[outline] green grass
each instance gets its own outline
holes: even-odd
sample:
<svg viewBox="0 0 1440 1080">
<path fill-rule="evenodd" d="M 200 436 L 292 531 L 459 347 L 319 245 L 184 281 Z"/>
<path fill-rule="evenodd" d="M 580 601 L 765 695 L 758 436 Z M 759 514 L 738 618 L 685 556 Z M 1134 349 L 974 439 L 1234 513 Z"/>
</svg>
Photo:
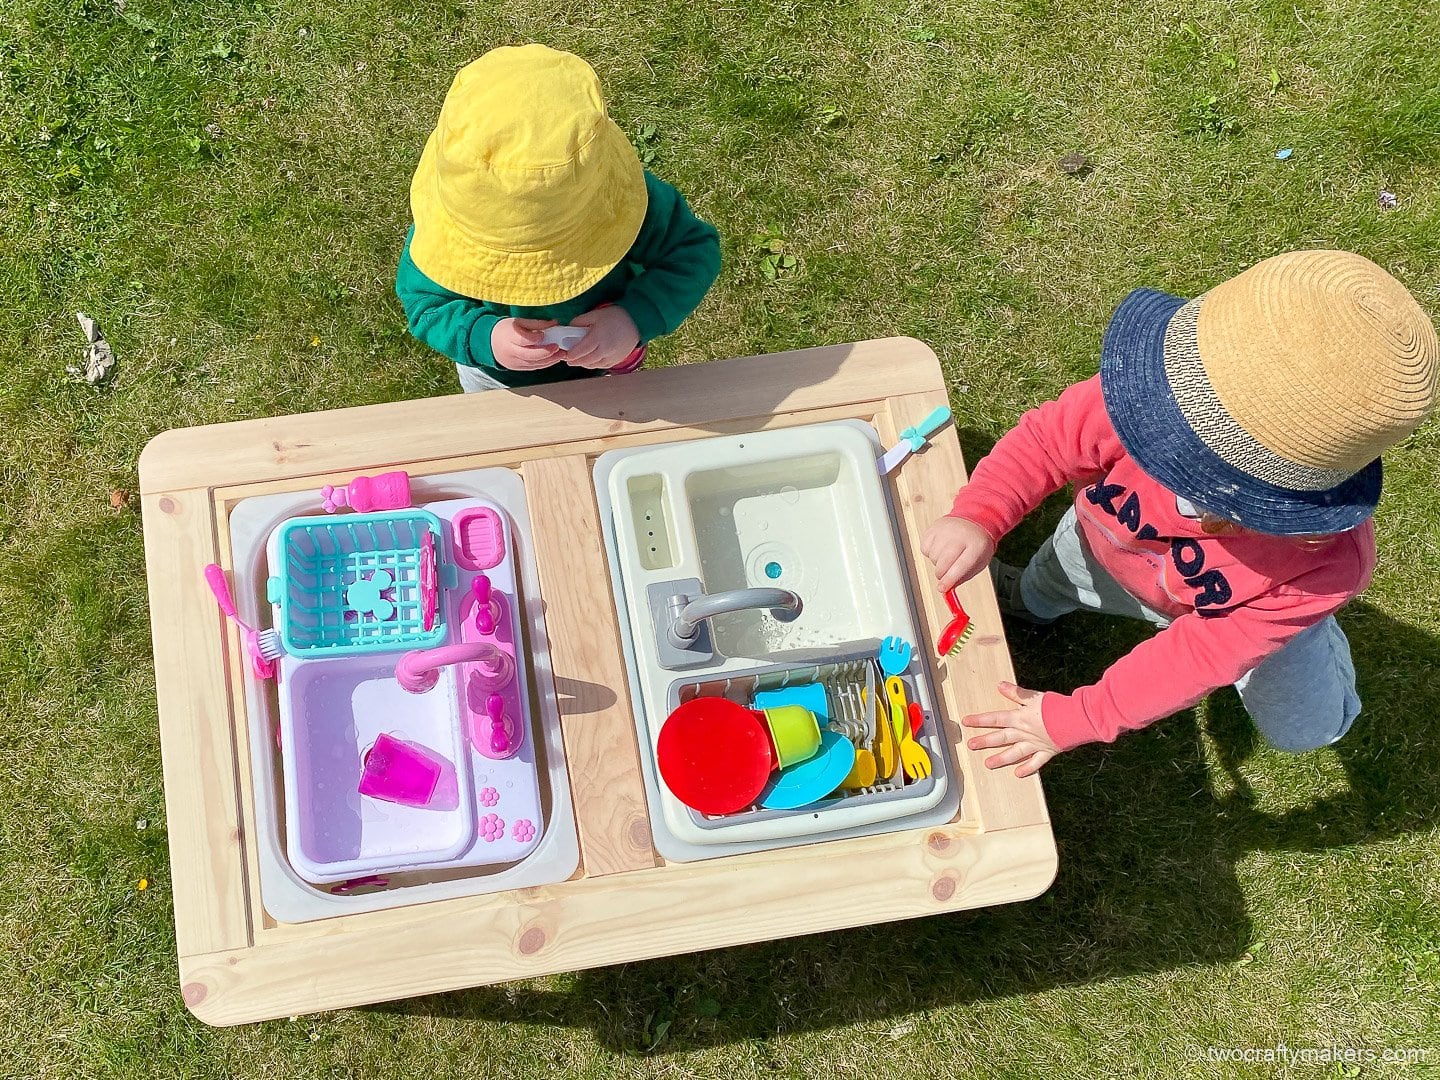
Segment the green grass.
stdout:
<svg viewBox="0 0 1440 1080">
<path fill-rule="evenodd" d="M 1232 693 L 1120 743 L 1061 756 L 1044 774 L 1062 860 L 1047 896 L 1025 905 L 663 960 L 229 1031 L 210 1031 L 187 1015 L 178 996 L 139 516 L 109 508 L 111 488 L 135 489 L 135 460 L 148 438 L 170 427 L 452 392 L 449 365 L 406 338 L 390 281 L 407 220 L 407 180 L 454 69 L 493 44 L 540 40 L 582 53 L 600 69 L 617 118 L 655 153 L 654 167 L 721 229 L 727 266 L 703 308 L 652 356 L 675 364 L 895 333 L 921 336 L 940 353 L 972 460 L 1029 406 L 1093 371 L 1106 314 L 1131 285 L 1194 293 L 1266 255 L 1297 246 L 1334 245 L 1376 257 L 1440 313 L 1440 16 L 1427 0 L 1148 0 L 1126 5 L 1063 0 L 642 2 L 437 2 L 11 0 L 0 22 L 0 704 L 0 1073 L 16 1077 L 509 1076 L 1417 1075 L 1418 1068 L 1190 1064 L 1193 1046 L 1423 1047 L 1440 1068 L 1440 809 L 1440 614 L 1440 435 L 1433 423 L 1390 457 L 1376 584 L 1347 614 L 1367 712 L 1339 747 L 1294 760 L 1260 746 Z M 1012 636 L 1022 682 L 1061 690 L 1093 679 L 1141 629 L 1084 620 Z M 96 316 L 120 357 L 112 384 L 97 391 L 64 376 L 81 349 L 75 310 Z M 1021 557 L 1060 511 L 1056 501 L 1007 546 Z M 1072 150 L 1094 162 L 1078 180 L 1055 166 Z M 766 273 L 773 240 L 796 264 Z M 1378 209 L 1380 188 L 1400 196 L 1397 211 Z"/>
</svg>

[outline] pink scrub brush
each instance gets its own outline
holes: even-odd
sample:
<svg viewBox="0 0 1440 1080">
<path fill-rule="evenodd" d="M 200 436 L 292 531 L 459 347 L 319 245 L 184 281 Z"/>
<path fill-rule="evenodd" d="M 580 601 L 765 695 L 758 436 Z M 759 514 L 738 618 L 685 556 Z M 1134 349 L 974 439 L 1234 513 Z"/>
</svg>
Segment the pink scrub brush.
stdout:
<svg viewBox="0 0 1440 1080">
<path fill-rule="evenodd" d="M 228 617 L 241 629 L 254 672 L 258 678 L 265 679 L 275 678 L 276 673 L 276 662 L 284 653 L 278 633 L 272 629 L 258 631 L 239 619 L 224 571 L 218 564 L 208 564 L 204 570 L 205 579 L 221 610 Z"/>
</svg>

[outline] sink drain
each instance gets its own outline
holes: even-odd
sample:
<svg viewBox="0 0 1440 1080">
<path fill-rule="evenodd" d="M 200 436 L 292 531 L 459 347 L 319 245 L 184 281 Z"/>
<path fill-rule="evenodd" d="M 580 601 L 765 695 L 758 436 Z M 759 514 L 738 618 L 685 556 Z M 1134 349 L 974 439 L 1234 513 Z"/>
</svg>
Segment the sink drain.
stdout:
<svg viewBox="0 0 1440 1080">
<path fill-rule="evenodd" d="M 777 541 L 770 541 L 761 544 L 747 554 L 746 561 L 747 583 L 754 586 L 777 586 L 791 589 L 804 595 L 812 585 L 803 557 L 788 545 Z"/>
</svg>

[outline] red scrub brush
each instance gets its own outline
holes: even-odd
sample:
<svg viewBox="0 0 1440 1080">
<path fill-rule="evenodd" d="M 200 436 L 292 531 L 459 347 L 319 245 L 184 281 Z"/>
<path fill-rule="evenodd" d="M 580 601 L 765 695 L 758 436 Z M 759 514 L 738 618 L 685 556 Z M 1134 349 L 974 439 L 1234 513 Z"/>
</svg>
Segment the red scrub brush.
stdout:
<svg viewBox="0 0 1440 1080">
<path fill-rule="evenodd" d="M 956 592 L 953 588 L 945 592 L 945 598 L 954 616 L 940 636 L 937 643 L 937 654 L 942 657 L 956 654 L 973 635 L 973 628 L 970 617 L 958 600 Z"/>
</svg>

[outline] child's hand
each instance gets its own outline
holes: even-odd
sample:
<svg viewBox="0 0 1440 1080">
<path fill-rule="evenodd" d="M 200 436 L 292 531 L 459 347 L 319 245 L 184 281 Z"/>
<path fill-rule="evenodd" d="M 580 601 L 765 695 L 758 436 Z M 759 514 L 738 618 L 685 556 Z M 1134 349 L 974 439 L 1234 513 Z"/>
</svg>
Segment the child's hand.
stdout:
<svg viewBox="0 0 1440 1080">
<path fill-rule="evenodd" d="M 1005 750 L 986 759 L 984 763 L 990 770 L 1016 764 L 1016 777 L 1030 776 L 1060 752 L 1048 734 L 1043 722 L 1041 705 L 1043 694 L 1002 681 L 997 688 L 1003 696 L 1019 705 L 1018 709 L 989 712 L 965 717 L 961 722 L 967 727 L 993 729 L 987 733 L 966 740 L 968 747 L 975 750 L 1003 746 Z"/>
<path fill-rule="evenodd" d="M 558 324 L 554 320 L 506 318 L 498 321 L 492 331 L 491 340 L 492 350 L 499 365 L 509 370 L 524 371 L 543 369 L 561 361 L 559 346 L 541 343 L 543 330 Z"/>
<path fill-rule="evenodd" d="M 968 580 L 987 567 L 995 552 L 995 542 L 983 528 L 968 519 L 947 516 L 939 519 L 930 526 L 922 540 L 922 554 L 934 564 L 941 591 L 945 592 Z"/>
<path fill-rule="evenodd" d="M 630 315 L 621 307 L 611 304 L 593 310 L 572 319 L 571 325 L 588 328 L 588 334 L 561 358 L 568 364 L 579 368 L 607 370 L 622 363 L 639 345 L 638 331 Z"/>
</svg>

